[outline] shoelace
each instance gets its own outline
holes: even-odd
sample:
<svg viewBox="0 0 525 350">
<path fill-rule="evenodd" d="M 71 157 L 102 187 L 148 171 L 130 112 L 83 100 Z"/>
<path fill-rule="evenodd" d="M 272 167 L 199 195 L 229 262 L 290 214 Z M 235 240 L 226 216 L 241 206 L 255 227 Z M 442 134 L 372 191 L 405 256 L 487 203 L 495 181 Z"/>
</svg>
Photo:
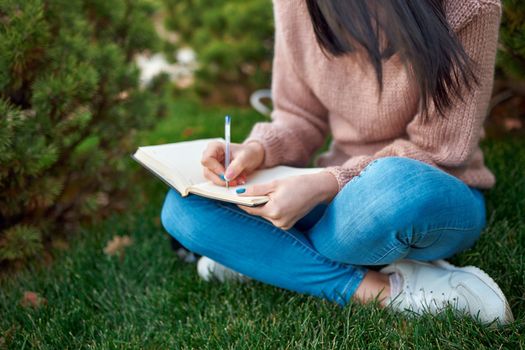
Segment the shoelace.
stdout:
<svg viewBox="0 0 525 350">
<path fill-rule="evenodd" d="M 422 309 L 428 312 L 435 313 L 440 311 L 444 309 L 448 306 L 458 309 L 458 297 L 456 296 L 452 297 L 452 299 L 444 293 L 436 293 L 432 290 L 427 292 L 423 287 L 417 290 L 412 290 L 408 285 L 405 290 L 405 296 L 412 311 L 417 311 Z"/>
</svg>

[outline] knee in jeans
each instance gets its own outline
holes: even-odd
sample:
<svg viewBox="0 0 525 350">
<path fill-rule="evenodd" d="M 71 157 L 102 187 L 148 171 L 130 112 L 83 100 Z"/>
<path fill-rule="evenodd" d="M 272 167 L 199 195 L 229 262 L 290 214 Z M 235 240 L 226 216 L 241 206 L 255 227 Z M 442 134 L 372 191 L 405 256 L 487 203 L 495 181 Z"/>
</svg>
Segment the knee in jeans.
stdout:
<svg viewBox="0 0 525 350">
<path fill-rule="evenodd" d="M 366 174 L 367 176 L 372 178 L 379 177 L 384 181 L 384 179 L 389 179 L 389 181 L 396 181 L 396 179 L 401 179 L 407 175 L 407 172 L 414 172 L 429 166 L 422 162 L 409 158 L 394 156 L 379 158 L 373 161 L 363 170 L 359 176 Z"/>
<path fill-rule="evenodd" d="M 197 245 L 200 240 L 198 236 L 200 231 L 196 227 L 198 221 L 188 215 L 187 211 L 192 209 L 189 208 L 191 203 L 187 199 L 182 197 L 173 190 L 170 190 L 166 196 L 161 212 L 161 222 L 166 231 L 186 248 L 192 251 L 196 252 L 202 248 Z"/>
<path fill-rule="evenodd" d="M 161 211 L 160 219 L 162 224 L 164 228 L 170 235 L 174 236 L 173 232 L 177 232 L 179 227 L 182 226 L 177 218 L 177 213 L 179 209 L 179 205 L 178 201 L 180 196 L 171 190 L 167 193 Z M 179 237 L 173 237 L 177 239 Z"/>
<path fill-rule="evenodd" d="M 342 254 L 343 250 L 338 240 L 333 237 L 322 237 L 320 238 L 312 239 L 311 242 L 315 250 L 325 257 L 331 260 L 341 262 L 346 262 L 349 254 Z"/>
<path fill-rule="evenodd" d="M 371 198 L 360 202 L 365 210 L 355 214 L 345 227 L 340 227 L 340 229 L 333 232 L 324 232 L 311 237 L 311 242 L 315 249 L 322 255 L 332 260 L 350 264 L 361 264 L 372 261 L 378 250 L 391 245 L 393 241 L 399 241 L 403 244 L 408 241 L 410 241 L 410 237 L 398 234 L 406 231 L 399 228 L 407 226 L 404 218 L 408 217 L 406 207 L 402 204 L 392 207 L 382 205 L 381 203 Z"/>
<path fill-rule="evenodd" d="M 331 260 L 343 263 L 350 263 L 352 264 L 360 260 L 361 255 L 366 255 L 370 248 L 381 243 L 373 241 L 374 236 L 369 230 L 368 234 L 360 233 L 353 230 L 350 232 L 335 232 L 329 235 L 325 235 L 322 237 L 314 237 L 311 240 L 313 247 L 322 255 Z M 370 238 L 370 242 L 366 240 Z"/>
</svg>

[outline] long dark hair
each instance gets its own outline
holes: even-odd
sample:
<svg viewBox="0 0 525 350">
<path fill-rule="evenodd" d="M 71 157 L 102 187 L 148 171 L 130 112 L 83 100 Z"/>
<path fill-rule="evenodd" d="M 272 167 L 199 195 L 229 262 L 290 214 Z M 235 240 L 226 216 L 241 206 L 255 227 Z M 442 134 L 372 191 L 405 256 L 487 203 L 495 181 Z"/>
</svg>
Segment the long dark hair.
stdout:
<svg viewBox="0 0 525 350">
<path fill-rule="evenodd" d="M 478 83 L 474 70 L 474 65 L 446 20 L 443 0 L 306 0 L 307 5 L 317 40 L 324 52 L 336 56 L 341 56 L 363 48 L 374 68 L 381 92 L 383 87 L 382 61 L 397 53 L 409 69 L 411 76 L 417 83 L 420 94 L 421 108 L 425 121 L 429 115 L 430 100 L 440 116 L 446 116 L 447 109 L 451 107 L 456 97 L 462 100 L 463 86 L 469 90 Z"/>
</svg>

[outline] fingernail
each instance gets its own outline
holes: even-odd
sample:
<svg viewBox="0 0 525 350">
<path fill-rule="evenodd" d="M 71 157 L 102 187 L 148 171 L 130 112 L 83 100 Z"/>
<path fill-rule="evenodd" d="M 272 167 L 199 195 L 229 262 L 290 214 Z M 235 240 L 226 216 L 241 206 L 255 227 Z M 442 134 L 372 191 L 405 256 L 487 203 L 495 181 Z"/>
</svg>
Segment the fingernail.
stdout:
<svg viewBox="0 0 525 350">
<path fill-rule="evenodd" d="M 224 174 L 220 174 L 219 176 L 221 180 L 226 181 Z"/>
<path fill-rule="evenodd" d="M 230 170 L 226 170 L 226 173 L 224 174 L 225 178 L 232 178 L 233 176 L 232 171 Z"/>
<path fill-rule="evenodd" d="M 238 188 L 237 190 L 236 188 L 236 193 L 241 194 L 246 192 L 246 189 L 244 188 Z"/>
</svg>

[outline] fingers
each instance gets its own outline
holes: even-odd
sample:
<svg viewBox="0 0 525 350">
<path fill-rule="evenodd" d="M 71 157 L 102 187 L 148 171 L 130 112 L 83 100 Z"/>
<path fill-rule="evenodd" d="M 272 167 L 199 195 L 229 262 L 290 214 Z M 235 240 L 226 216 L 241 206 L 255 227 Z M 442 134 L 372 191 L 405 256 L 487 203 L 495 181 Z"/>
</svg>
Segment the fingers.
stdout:
<svg viewBox="0 0 525 350">
<path fill-rule="evenodd" d="M 273 214 L 271 213 L 272 209 L 271 210 L 271 205 L 265 204 L 265 205 L 253 207 L 238 205 L 239 208 L 251 215 L 258 216 L 263 218 L 269 221 L 273 224 L 275 225 L 274 220 L 275 220 Z"/>
<path fill-rule="evenodd" d="M 261 184 L 252 185 L 245 188 L 241 188 L 237 189 L 238 196 L 262 196 L 270 194 L 274 190 L 275 186 L 275 181 L 272 182 Z M 267 201 L 267 203 L 261 206 L 253 207 L 243 206 L 239 206 L 239 208 L 250 214 L 262 217 L 270 221 L 274 216 L 271 203 Z"/>
<path fill-rule="evenodd" d="M 285 220 L 287 219 L 282 218 L 272 205 L 269 203 L 262 206 L 254 207 L 250 207 L 239 205 L 238 207 L 244 211 L 251 215 L 262 217 L 271 223 L 275 226 L 281 229 L 286 230 L 290 229 L 293 225 L 295 221 Z"/>
<path fill-rule="evenodd" d="M 204 167 L 203 170 L 203 174 L 205 178 L 213 182 L 214 184 L 222 186 L 226 186 L 226 181 L 225 183 L 224 177 L 220 176 L 223 174 L 217 174 L 208 169 L 209 168 Z M 245 174 L 241 174 L 238 178 L 232 181 L 229 181 L 229 186 L 234 187 L 232 186 L 237 186 L 244 185 L 246 182 L 246 176 Z"/>
<path fill-rule="evenodd" d="M 244 172 L 236 178 L 236 179 L 229 182 L 230 186 L 236 186 L 245 185 L 247 180 L 247 177 L 245 173 Z"/>
<path fill-rule="evenodd" d="M 271 182 L 262 184 L 258 184 L 246 187 L 244 192 L 238 194 L 241 196 L 262 196 L 267 195 L 272 192 L 273 192 L 276 186 L 275 180 Z"/>
<path fill-rule="evenodd" d="M 206 168 L 207 168 L 214 173 L 218 175 L 224 173 L 224 167 L 222 163 L 224 159 L 224 145 L 219 142 L 210 142 L 207 147 L 203 153 L 201 160 L 201 164 Z"/>
<path fill-rule="evenodd" d="M 226 178 L 230 180 L 233 180 L 240 174 L 244 171 L 244 164 L 242 163 L 242 159 L 243 158 L 239 157 L 233 160 L 224 173 Z"/>
<path fill-rule="evenodd" d="M 249 214 L 257 216 L 263 216 L 260 214 L 264 213 L 264 206 L 252 207 L 242 205 L 238 205 L 238 207 Z"/>
<path fill-rule="evenodd" d="M 213 182 L 214 184 L 222 186 L 225 186 L 226 183 L 220 178 L 221 177 L 207 168 L 205 166 L 203 169 L 203 174 L 205 178 Z"/>
<path fill-rule="evenodd" d="M 232 161 L 227 170 L 225 169 L 223 164 L 225 157 L 225 147 L 223 143 L 215 141 L 209 143 L 202 156 L 201 164 L 217 175 L 223 175 L 227 179 L 231 181 L 236 179 L 240 175 L 242 174 L 245 168 L 244 161 L 245 163 L 245 158 L 242 153 Z"/>
<path fill-rule="evenodd" d="M 211 141 L 213 142 L 209 142 L 206 148 L 203 153 L 202 157 L 203 161 L 206 158 L 215 158 L 220 161 L 224 160 L 224 144 L 221 142 L 215 141 Z"/>
<path fill-rule="evenodd" d="M 263 184 L 259 184 L 250 186 L 243 188 L 237 189 L 238 196 L 261 196 L 268 195 L 274 191 L 275 186 L 275 182 L 273 180 L 272 182 Z M 239 208 L 252 215 L 260 216 L 266 219 L 271 221 L 274 217 L 274 213 L 272 209 L 272 205 L 268 202 L 267 204 L 261 206 L 255 207 L 239 206 Z"/>
<path fill-rule="evenodd" d="M 231 187 L 245 185 L 247 180 L 246 175 L 242 174 L 235 179 L 230 181 L 228 181 L 229 186 Z"/>
<path fill-rule="evenodd" d="M 203 165 L 205 169 L 207 169 L 218 176 L 224 174 L 224 166 L 219 162 L 215 159 L 211 158 L 207 158 L 206 160 L 202 162 L 202 166 Z"/>
<path fill-rule="evenodd" d="M 230 180 L 236 179 L 239 175 L 248 170 L 250 162 L 249 153 L 245 152 L 246 151 L 242 151 L 235 155 L 232 161 L 228 167 L 225 171 L 225 177 Z"/>
<path fill-rule="evenodd" d="M 241 151 L 239 158 L 238 157 L 232 161 L 233 169 L 233 173 L 228 176 L 226 173 L 224 166 L 225 151 L 223 142 L 215 142 L 209 143 L 202 156 L 201 163 L 204 168 L 204 176 L 217 185 L 225 185 L 225 179 L 229 179 L 229 186 L 236 186 L 246 184 L 247 175 L 245 171 L 244 162 L 245 157 Z"/>
</svg>

